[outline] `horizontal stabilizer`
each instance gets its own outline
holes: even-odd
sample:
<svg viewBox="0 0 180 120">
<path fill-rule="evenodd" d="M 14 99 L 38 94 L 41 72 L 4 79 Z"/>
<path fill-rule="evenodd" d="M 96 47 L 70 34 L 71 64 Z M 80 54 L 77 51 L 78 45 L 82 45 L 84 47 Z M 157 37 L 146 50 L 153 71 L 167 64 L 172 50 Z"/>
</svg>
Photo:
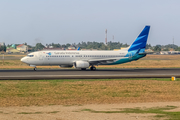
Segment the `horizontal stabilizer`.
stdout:
<svg viewBox="0 0 180 120">
<path fill-rule="evenodd" d="M 155 52 L 142 52 L 144 53 L 139 53 L 139 55 L 152 54 Z"/>
</svg>

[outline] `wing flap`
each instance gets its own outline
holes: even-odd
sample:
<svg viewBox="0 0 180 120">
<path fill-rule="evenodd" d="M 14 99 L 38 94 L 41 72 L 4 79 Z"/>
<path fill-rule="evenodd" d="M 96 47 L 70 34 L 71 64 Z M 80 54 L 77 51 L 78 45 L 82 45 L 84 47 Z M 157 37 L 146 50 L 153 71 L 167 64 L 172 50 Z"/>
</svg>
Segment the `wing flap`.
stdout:
<svg viewBox="0 0 180 120">
<path fill-rule="evenodd" d="M 112 63 L 116 61 L 117 60 L 119 59 L 115 58 L 109 58 L 107 59 L 100 59 L 88 60 L 89 63 Z"/>
</svg>

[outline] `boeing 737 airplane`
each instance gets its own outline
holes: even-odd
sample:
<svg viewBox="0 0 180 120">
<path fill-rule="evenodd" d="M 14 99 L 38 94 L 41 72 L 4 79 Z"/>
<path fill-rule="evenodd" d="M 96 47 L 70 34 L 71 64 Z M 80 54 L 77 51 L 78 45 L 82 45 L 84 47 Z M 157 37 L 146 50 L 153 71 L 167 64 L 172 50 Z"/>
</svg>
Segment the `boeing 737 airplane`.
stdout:
<svg viewBox="0 0 180 120">
<path fill-rule="evenodd" d="M 35 72 L 37 70 L 36 66 L 47 66 L 58 65 L 61 67 L 74 67 L 83 70 L 85 70 L 90 67 L 90 70 L 96 70 L 96 67 L 94 66 L 101 65 L 111 65 L 120 64 L 124 63 L 129 62 L 140 59 L 140 58 L 145 57 L 147 53 L 146 54 L 145 49 L 149 32 L 150 28 L 150 26 L 145 26 L 145 27 L 140 34 L 132 44 L 127 48 L 117 51 L 103 50 L 105 51 L 83 51 L 79 50 L 75 51 L 62 50 L 46 51 L 41 51 L 33 52 L 29 54 L 21 59 L 22 62 L 26 63 L 31 66 L 34 67 Z"/>
</svg>

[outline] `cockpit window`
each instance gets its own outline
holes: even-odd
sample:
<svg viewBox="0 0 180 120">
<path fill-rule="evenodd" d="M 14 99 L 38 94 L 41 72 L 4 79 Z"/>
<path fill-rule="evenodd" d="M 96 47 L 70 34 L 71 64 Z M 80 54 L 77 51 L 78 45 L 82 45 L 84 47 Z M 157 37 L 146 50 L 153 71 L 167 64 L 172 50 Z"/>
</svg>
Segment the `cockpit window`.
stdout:
<svg viewBox="0 0 180 120">
<path fill-rule="evenodd" d="M 27 57 L 34 57 L 34 55 L 27 55 Z"/>
</svg>

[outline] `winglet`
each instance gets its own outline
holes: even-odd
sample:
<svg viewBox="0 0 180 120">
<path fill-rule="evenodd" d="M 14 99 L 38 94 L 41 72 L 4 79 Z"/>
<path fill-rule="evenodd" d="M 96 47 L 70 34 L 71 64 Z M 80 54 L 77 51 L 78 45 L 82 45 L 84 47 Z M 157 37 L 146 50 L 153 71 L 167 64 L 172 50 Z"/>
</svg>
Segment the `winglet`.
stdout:
<svg viewBox="0 0 180 120">
<path fill-rule="evenodd" d="M 81 50 L 80 49 L 80 47 L 78 47 L 77 51 Z"/>
</svg>

